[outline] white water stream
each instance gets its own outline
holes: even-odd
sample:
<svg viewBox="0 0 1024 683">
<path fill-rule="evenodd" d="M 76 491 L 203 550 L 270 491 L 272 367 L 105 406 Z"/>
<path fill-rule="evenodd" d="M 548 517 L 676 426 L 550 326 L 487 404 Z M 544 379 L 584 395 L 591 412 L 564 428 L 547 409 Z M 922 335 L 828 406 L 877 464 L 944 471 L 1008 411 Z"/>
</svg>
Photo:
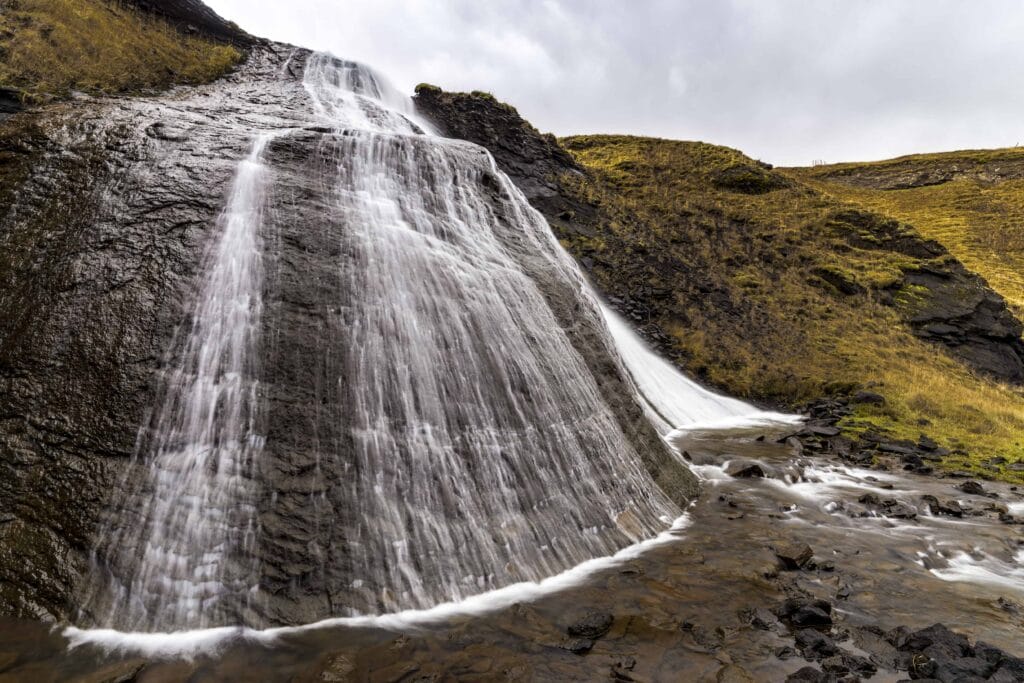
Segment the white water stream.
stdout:
<svg viewBox="0 0 1024 683">
<path fill-rule="evenodd" d="M 682 512 L 656 484 L 586 361 L 560 322 L 542 287 L 574 300 L 575 314 L 601 329 L 601 313 L 573 261 L 562 251 L 542 218 L 480 147 L 423 134 L 430 127 L 415 118 L 411 104 L 365 67 L 317 53 L 306 62 L 304 85 L 322 142 L 308 153 L 328 210 L 322 219 L 338 232 L 340 287 L 335 304 L 345 322 L 341 337 L 326 342 L 340 361 L 319 381 L 337 386 L 343 408 L 333 416 L 346 438 L 317 452 L 314 478 L 340 473 L 340 485 L 316 487 L 312 518 L 297 518 L 299 526 L 327 529 L 325 543 L 309 546 L 299 561 L 318 565 L 323 589 L 342 615 L 424 609 L 507 586 L 543 580 L 594 558 L 606 557 L 664 531 Z M 253 481 L 263 451 L 260 379 L 263 230 L 273 182 L 272 135 L 260 134 L 248 157 L 240 163 L 179 361 L 166 378 L 155 422 L 142 431 L 136 465 L 146 470 L 145 486 L 122 500 L 101 542 L 89 603 L 95 622 L 122 629 L 144 631 L 192 629 L 229 624 L 260 625 L 261 578 L 259 510 L 277 483 Z M 614 341 L 604 341 L 613 357 L 616 345 L 662 433 L 691 425 L 788 419 L 703 390 L 648 350 L 622 322 L 607 312 Z"/>
</svg>

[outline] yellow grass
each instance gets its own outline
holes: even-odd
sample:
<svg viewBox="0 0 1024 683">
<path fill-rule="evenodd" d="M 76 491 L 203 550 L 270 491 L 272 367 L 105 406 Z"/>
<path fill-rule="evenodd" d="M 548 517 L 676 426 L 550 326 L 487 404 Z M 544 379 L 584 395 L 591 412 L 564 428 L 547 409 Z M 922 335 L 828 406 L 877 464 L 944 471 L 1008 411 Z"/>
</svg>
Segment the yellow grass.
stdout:
<svg viewBox="0 0 1024 683">
<path fill-rule="evenodd" d="M 760 195 L 724 191 L 714 184 L 722 169 L 741 164 L 758 173 L 755 163 L 735 150 L 706 144 L 617 136 L 585 136 L 561 141 L 592 174 L 590 179 L 567 177 L 563 182 L 581 197 L 598 203 L 611 219 L 598 235 L 567 234 L 562 242 L 579 257 L 590 256 L 613 264 L 610 269 L 595 268 L 594 277 L 605 291 L 614 291 L 630 261 L 650 252 L 681 261 L 720 284 L 719 295 L 748 313 L 723 315 L 721 301 L 685 290 L 688 282 L 650 280 L 651 285 L 676 289 L 680 298 L 658 324 L 673 336 L 677 358 L 691 372 L 736 395 L 790 405 L 826 394 L 865 386 L 886 396 L 886 406 L 860 408 L 844 425 L 850 430 L 883 429 L 898 438 L 916 438 L 924 432 L 950 448 L 964 448 L 973 462 L 996 455 L 1024 459 L 1024 393 L 975 374 L 943 348 L 914 338 L 896 307 L 882 303 L 880 289 L 901 281 L 902 269 L 924 261 L 885 249 L 853 247 L 835 225 L 835 213 L 849 208 L 847 201 L 878 210 L 898 192 L 886 192 L 883 199 L 844 185 L 840 199 L 813 189 L 787 173 L 793 186 Z M 958 243 L 938 226 L 977 219 L 986 205 L 987 215 L 1020 216 L 1022 204 L 1008 188 L 988 190 L 985 203 L 972 199 L 971 212 L 960 214 L 935 205 L 927 192 L 912 191 L 935 220 L 920 232 L 946 243 L 956 256 L 969 242 L 972 267 L 995 280 L 996 267 L 1005 268 L 1004 283 L 1020 273 L 987 255 L 1014 251 L 1004 244 L 982 252 L 983 240 L 1018 238 L 985 236 L 983 229 Z M 842 296 L 814 275 L 825 271 L 838 273 L 868 290 L 855 296 Z M 906 286 L 896 296 L 912 305 L 915 290 Z M 911 202 L 899 205 L 914 225 L 925 216 L 910 214 Z M 945 465 L 961 467 L 964 459 L 953 455 Z M 1021 480 L 1019 473 L 1003 472 L 1004 478 Z M 909 235 L 915 228 L 899 226 Z"/>
<path fill-rule="evenodd" d="M 207 82 L 222 75 L 236 64 L 242 56 L 236 48 L 181 34 L 165 22 L 103 0 L 6 0 L 0 15 L 0 85 L 17 89 L 29 100 L 65 96 L 73 90 L 95 93 L 134 92 L 167 87 L 174 84 Z"/>
</svg>

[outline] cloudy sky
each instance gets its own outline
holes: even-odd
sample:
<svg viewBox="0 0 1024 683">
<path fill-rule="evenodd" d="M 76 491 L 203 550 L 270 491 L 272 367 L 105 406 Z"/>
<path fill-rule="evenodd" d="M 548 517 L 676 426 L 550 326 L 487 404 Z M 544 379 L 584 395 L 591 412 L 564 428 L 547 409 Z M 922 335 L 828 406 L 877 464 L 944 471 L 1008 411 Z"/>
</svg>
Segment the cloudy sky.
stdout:
<svg viewBox="0 0 1024 683">
<path fill-rule="evenodd" d="M 410 92 L 417 82 L 430 82 L 451 90 L 487 90 L 513 105 L 540 129 L 561 135 L 595 132 L 640 134 L 723 143 L 775 164 L 806 165 L 819 158 L 828 161 L 879 159 L 911 152 L 1024 144 L 1024 3 L 1014 0 L 290 0 L 206 0 L 210 6 L 251 33 L 333 53 L 373 65 L 401 89 Z"/>
</svg>

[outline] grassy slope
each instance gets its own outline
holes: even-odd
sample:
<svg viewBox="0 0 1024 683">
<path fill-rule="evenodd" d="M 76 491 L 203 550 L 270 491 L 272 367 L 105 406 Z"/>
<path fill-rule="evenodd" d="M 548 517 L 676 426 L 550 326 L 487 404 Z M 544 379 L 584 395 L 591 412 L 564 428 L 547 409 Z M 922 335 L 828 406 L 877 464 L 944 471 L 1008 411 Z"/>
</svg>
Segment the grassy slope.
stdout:
<svg viewBox="0 0 1024 683">
<path fill-rule="evenodd" d="M 809 169 L 793 169 L 789 172 L 838 199 L 858 204 L 911 223 L 923 234 L 942 243 L 969 268 L 982 275 L 1007 301 L 1018 318 L 1024 316 L 1024 148 L 984 150 L 908 156 L 888 161 L 864 164 L 840 164 Z M 899 189 L 880 189 L 891 184 L 894 177 L 912 178 L 944 173 L 957 168 L 957 173 L 949 182 Z"/>
<path fill-rule="evenodd" d="M 635 260 L 638 253 L 681 262 L 689 277 L 666 274 L 658 286 L 676 290 L 676 299 L 659 311 L 658 327 L 671 331 L 679 361 L 692 372 L 737 395 L 791 405 L 807 399 L 856 386 L 872 388 L 888 397 L 885 407 L 860 406 L 846 425 L 854 430 L 878 426 L 901 438 L 917 438 L 922 431 L 954 448 L 963 447 L 975 461 L 997 454 L 1012 458 L 1024 457 L 1024 397 L 1021 392 L 977 376 L 941 349 L 911 336 L 900 315 L 900 307 L 912 303 L 913 289 L 891 290 L 903 271 L 925 265 L 925 260 L 889 250 L 870 248 L 872 234 L 861 234 L 851 245 L 850 226 L 841 220 L 845 206 L 834 198 L 780 174 L 764 170 L 737 151 L 709 144 L 616 136 L 587 136 L 564 139 L 563 143 L 594 176 L 564 179 L 579 197 L 595 200 L 614 218 L 603 231 L 564 235 L 563 242 L 575 255 L 596 262 L 591 272 L 605 291 L 614 292 L 622 272 L 619 254 Z M 736 168 L 769 185 L 790 184 L 763 194 L 747 194 L 720 187 L 724 170 Z M 820 276 L 831 271 L 864 288 L 862 292 L 844 296 Z M 707 275 L 700 292 L 679 293 L 693 275 Z M 911 226 L 901 225 L 898 230 L 913 234 Z M 948 465 L 959 465 L 955 455 Z"/>
<path fill-rule="evenodd" d="M 239 61 L 241 54 L 236 48 L 181 34 L 167 23 L 105 0 L 7 0 L 0 16 L 0 86 L 18 89 L 28 101 L 65 96 L 72 90 L 96 93 L 126 93 L 166 87 L 174 84 L 208 82 L 223 74 Z"/>
</svg>

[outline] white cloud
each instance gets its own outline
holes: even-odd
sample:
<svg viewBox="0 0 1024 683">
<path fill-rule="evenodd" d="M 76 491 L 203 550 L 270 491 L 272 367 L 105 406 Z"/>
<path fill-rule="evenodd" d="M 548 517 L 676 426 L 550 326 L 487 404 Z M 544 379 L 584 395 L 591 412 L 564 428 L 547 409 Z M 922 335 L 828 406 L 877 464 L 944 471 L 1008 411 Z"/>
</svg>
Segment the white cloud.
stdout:
<svg viewBox="0 0 1024 683">
<path fill-rule="evenodd" d="M 1024 49 L 1024 6 L 1015 0 L 901 0 L 771 0 L 433 0 L 292 0 L 286 4 L 248 0 L 208 0 L 211 7 L 255 34 L 319 49 L 372 64 L 404 91 L 425 80 L 449 89 L 484 89 L 513 104 L 539 128 L 559 133 L 610 132 L 704 140 L 739 148 L 754 156 L 782 164 L 805 164 L 818 157 L 831 161 L 879 158 L 915 151 L 1011 145 L 1024 139 Z"/>
</svg>

